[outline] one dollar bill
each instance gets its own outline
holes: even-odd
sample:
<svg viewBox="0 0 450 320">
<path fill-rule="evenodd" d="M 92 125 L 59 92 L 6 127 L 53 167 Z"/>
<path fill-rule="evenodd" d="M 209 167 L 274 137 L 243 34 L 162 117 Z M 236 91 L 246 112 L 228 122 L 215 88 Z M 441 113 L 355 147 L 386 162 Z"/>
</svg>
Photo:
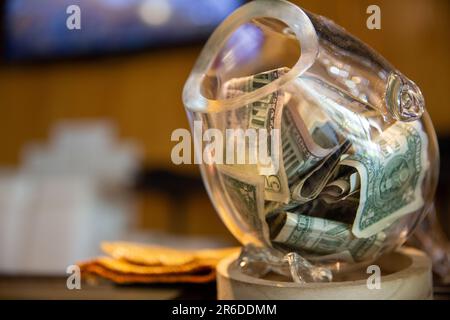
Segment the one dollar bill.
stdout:
<svg viewBox="0 0 450 320">
<path fill-rule="evenodd" d="M 265 220 L 264 203 L 264 180 L 261 176 L 247 175 L 242 172 L 233 170 L 226 166 L 220 166 L 219 171 L 226 194 L 224 195 L 234 217 L 242 224 L 247 227 L 248 232 L 255 232 L 257 237 L 263 235 L 262 241 L 270 246 L 268 227 Z"/>
<path fill-rule="evenodd" d="M 381 248 L 385 237 L 383 232 L 367 238 L 361 239 L 354 237 L 351 230 L 351 225 L 326 219 L 308 216 L 296 213 L 282 212 L 279 216 L 271 221 L 270 225 L 271 237 L 273 241 L 295 249 L 299 249 L 321 255 L 327 255 L 341 253 L 348 250 L 355 262 L 375 256 Z"/>
<path fill-rule="evenodd" d="M 423 206 L 422 185 L 424 175 L 430 165 L 427 156 L 428 139 L 419 122 L 399 123 L 382 133 L 374 143 L 369 143 L 340 163 L 340 164 L 353 167 L 359 172 L 361 185 L 360 200 L 352 230 L 354 235 L 360 238 L 367 238 L 390 226 L 394 221 L 407 214 L 414 212 Z"/>
</svg>

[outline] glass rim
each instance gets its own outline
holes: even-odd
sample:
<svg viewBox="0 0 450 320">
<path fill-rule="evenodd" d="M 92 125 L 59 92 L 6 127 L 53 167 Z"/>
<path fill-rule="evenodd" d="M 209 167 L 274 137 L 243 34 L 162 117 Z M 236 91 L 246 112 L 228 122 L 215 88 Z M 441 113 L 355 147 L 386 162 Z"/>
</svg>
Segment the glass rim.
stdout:
<svg viewBox="0 0 450 320">
<path fill-rule="evenodd" d="M 232 13 L 225 21 L 221 23 L 208 40 L 198 58 L 183 90 L 183 102 L 186 109 L 193 112 L 214 113 L 235 109 L 264 97 L 275 91 L 292 80 L 300 76 L 314 64 L 319 51 L 319 45 L 317 33 L 308 15 L 299 7 L 285 0 L 274 1 L 270 0 L 259 0 L 245 4 Z M 286 73 L 279 78 L 266 85 L 251 92 L 227 99 L 208 99 L 201 92 L 201 86 L 205 75 L 218 55 L 220 50 L 235 30 L 242 25 L 255 18 L 274 18 L 286 24 L 294 33 L 300 44 L 301 52 L 296 64 Z"/>
</svg>

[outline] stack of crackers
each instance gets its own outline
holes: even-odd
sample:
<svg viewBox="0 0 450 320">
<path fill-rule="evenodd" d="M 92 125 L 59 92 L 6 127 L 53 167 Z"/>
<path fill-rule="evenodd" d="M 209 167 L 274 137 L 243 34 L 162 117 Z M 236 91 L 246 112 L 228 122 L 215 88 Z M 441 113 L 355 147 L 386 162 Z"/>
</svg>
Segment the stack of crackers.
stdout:
<svg viewBox="0 0 450 320">
<path fill-rule="evenodd" d="M 79 263 L 80 268 L 83 275 L 94 276 L 99 276 L 111 280 L 116 283 L 124 284 L 137 283 L 203 283 L 215 280 L 215 273 L 216 267 L 219 261 L 227 256 L 239 251 L 239 248 L 212 249 L 192 250 L 180 250 L 158 246 L 150 246 L 138 244 L 122 242 L 106 242 L 101 245 L 102 249 L 108 256 L 101 257 L 85 262 Z"/>
</svg>

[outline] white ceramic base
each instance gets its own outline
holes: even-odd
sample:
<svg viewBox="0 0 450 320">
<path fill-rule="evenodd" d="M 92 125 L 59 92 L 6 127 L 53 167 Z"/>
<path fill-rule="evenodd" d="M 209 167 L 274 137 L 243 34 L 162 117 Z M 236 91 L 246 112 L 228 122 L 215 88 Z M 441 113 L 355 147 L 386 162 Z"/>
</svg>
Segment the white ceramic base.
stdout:
<svg viewBox="0 0 450 320">
<path fill-rule="evenodd" d="M 302 300 L 323 300 L 390 299 L 394 300 L 417 299 L 433 299 L 432 283 L 431 262 L 423 252 L 410 248 L 403 248 L 398 251 L 387 255 L 372 264 L 379 266 L 382 273 L 380 289 L 368 289 L 367 280 L 371 274 L 366 273 L 366 269 L 361 269 L 341 277 L 332 283 L 319 283 L 297 284 L 282 278 L 275 280 L 253 278 L 240 272 L 236 264 L 237 255 L 231 256 L 221 261 L 217 269 L 218 300 L 238 300 L 242 299 L 269 300 L 285 299 Z"/>
</svg>

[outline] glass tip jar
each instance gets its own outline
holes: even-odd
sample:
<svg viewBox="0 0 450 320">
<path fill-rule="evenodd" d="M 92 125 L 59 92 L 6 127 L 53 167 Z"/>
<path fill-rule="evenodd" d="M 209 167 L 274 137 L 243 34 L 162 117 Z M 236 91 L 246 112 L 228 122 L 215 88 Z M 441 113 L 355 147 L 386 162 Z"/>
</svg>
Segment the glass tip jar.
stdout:
<svg viewBox="0 0 450 320">
<path fill-rule="evenodd" d="M 368 46 L 328 19 L 306 11 L 286 1 L 258 0 L 244 5 L 228 17 L 211 36 L 200 55 L 185 85 L 183 99 L 194 135 L 195 155 L 211 200 L 228 229 L 244 246 L 238 262 L 243 271 L 259 278 L 272 271 L 284 275 L 297 282 L 332 281 L 333 274 L 371 263 L 380 256 L 401 246 L 432 206 L 439 168 L 439 156 L 434 128 L 425 107 L 425 101 L 419 87 Z"/>
</svg>

